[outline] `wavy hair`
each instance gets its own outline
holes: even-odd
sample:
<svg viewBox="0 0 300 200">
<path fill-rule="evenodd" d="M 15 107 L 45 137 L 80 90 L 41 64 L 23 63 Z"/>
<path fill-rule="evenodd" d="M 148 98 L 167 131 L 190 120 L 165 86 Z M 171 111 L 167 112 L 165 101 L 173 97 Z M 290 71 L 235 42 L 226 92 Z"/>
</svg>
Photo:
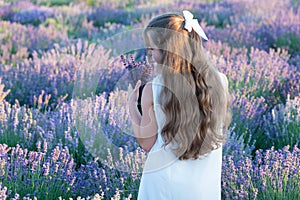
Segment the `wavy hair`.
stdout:
<svg viewBox="0 0 300 200">
<path fill-rule="evenodd" d="M 230 109 L 229 104 L 230 100 L 226 84 L 227 79 L 222 80 L 222 75 L 210 61 L 202 46 L 202 41 L 198 34 L 193 30 L 189 33 L 184 27 L 184 17 L 176 13 L 165 13 L 154 18 L 149 22 L 144 31 L 144 41 L 148 47 L 150 38 L 162 54 L 161 73 L 165 86 L 161 92 L 159 98 L 160 104 L 166 116 L 166 121 L 161 133 L 165 143 L 164 147 L 170 143 L 174 144 L 173 152 L 180 160 L 193 159 L 197 159 L 215 149 L 219 148 L 226 140 L 225 132 L 227 129 L 231 120 Z"/>
</svg>

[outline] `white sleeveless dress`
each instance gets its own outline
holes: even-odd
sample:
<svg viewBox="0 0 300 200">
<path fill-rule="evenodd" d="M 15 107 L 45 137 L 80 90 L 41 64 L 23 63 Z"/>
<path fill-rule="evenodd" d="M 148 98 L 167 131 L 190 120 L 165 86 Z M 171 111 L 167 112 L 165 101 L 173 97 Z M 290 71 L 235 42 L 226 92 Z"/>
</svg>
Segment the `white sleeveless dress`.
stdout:
<svg viewBox="0 0 300 200">
<path fill-rule="evenodd" d="M 222 147 L 209 153 L 206 157 L 196 160 L 181 160 L 177 159 L 170 149 L 169 144 L 165 149 L 161 147 L 164 143 L 161 133 L 165 120 L 165 116 L 158 102 L 159 93 L 162 88 L 162 78 L 160 74 L 153 79 L 152 84 L 154 106 L 154 110 L 158 126 L 158 134 L 156 142 L 150 151 L 146 160 L 141 179 L 138 194 L 138 200 L 221 200 L 221 178 L 222 156 Z"/>
</svg>

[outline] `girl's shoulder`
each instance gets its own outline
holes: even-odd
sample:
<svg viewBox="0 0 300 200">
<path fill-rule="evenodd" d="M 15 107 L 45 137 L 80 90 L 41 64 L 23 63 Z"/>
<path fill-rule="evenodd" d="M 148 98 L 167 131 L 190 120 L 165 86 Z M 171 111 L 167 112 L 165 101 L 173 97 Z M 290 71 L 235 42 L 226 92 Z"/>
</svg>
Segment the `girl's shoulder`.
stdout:
<svg viewBox="0 0 300 200">
<path fill-rule="evenodd" d="M 155 82 L 162 81 L 163 78 L 161 74 L 158 75 L 157 75 L 153 78 L 152 82 Z"/>
<path fill-rule="evenodd" d="M 163 79 L 162 75 L 158 75 L 156 76 L 155 76 L 151 82 L 153 84 L 151 84 L 155 91 L 158 87 L 163 86 Z"/>
<path fill-rule="evenodd" d="M 220 72 L 217 73 L 220 75 L 222 84 L 225 88 L 227 91 L 228 89 L 228 80 L 225 74 L 224 74 Z"/>
</svg>

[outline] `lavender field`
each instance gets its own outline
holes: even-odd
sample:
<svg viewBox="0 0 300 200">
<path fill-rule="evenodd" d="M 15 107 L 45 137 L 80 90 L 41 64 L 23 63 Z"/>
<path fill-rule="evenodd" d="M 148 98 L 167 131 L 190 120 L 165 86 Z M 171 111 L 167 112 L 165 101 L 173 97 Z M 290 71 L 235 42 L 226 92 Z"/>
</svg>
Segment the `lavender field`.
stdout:
<svg viewBox="0 0 300 200">
<path fill-rule="evenodd" d="M 122 55 L 115 53 L 128 44 L 123 43 L 105 48 L 101 46 L 102 42 L 116 34 L 144 27 L 152 17 L 165 12 L 173 11 L 180 12 L 185 9 L 190 10 L 200 22 L 209 39 L 203 44 L 209 55 L 220 71 L 228 77 L 231 96 L 232 122 L 227 133 L 227 143 L 223 147 L 222 186 L 222 199 L 300 199 L 300 0 L 294 0 L 195 0 L 191 1 L 179 0 L 112 0 L 0 0 L 0 199 L 104 199 L 123 200 L 136 199 L 143 166 L 148 153 L 140 148 L 131 130 L 131 124 L 126 103 L 127 91 L 121 86 L 141 79 L 144 83 L 151 78 L 151 67 L 146 63 L 143 49 L 135 50 Z M 128 42 L 143 42 L 133 36 Z M 97 59 L 96 63 L 89 63 L 91 58 Z"/>
</svg>

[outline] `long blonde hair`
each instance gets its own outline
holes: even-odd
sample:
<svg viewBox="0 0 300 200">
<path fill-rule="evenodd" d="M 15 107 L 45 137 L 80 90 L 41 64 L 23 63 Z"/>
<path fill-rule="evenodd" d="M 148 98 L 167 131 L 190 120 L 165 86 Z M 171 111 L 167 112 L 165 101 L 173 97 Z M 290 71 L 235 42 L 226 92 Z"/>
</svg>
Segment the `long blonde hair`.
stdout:
<svg viewBox="0 0 300 200">
<path fill-rule="evenodd" d="M 158 16 L 152 19 L 145 28 L 144 37 L 146 44 L 149 45 L 149 36 L 155 45 L 161 50 L 163 59 L 161 64 L 162 68 L 161 74 L 164 82 L 164 88 L 160 94 L 159 100 L 166 115 L 166 122 L 161 133 L 165 142 L 164 147 L 170 143 L 175 144 L 173 151 L 180 160 L 191 159 L 196 159 L 220 147 L 226 140 L 225 134 L 230 122 L 229 96 L 227 91 L 222 82 L 221 77 L 217 69 L 209 60 L 203 48 L 201 39 L 197 33 L 193 30 L 189 33 L 184 27 L 184 19 L 182 15 L 175 13 L 168 13 Z"/>
</svg>

